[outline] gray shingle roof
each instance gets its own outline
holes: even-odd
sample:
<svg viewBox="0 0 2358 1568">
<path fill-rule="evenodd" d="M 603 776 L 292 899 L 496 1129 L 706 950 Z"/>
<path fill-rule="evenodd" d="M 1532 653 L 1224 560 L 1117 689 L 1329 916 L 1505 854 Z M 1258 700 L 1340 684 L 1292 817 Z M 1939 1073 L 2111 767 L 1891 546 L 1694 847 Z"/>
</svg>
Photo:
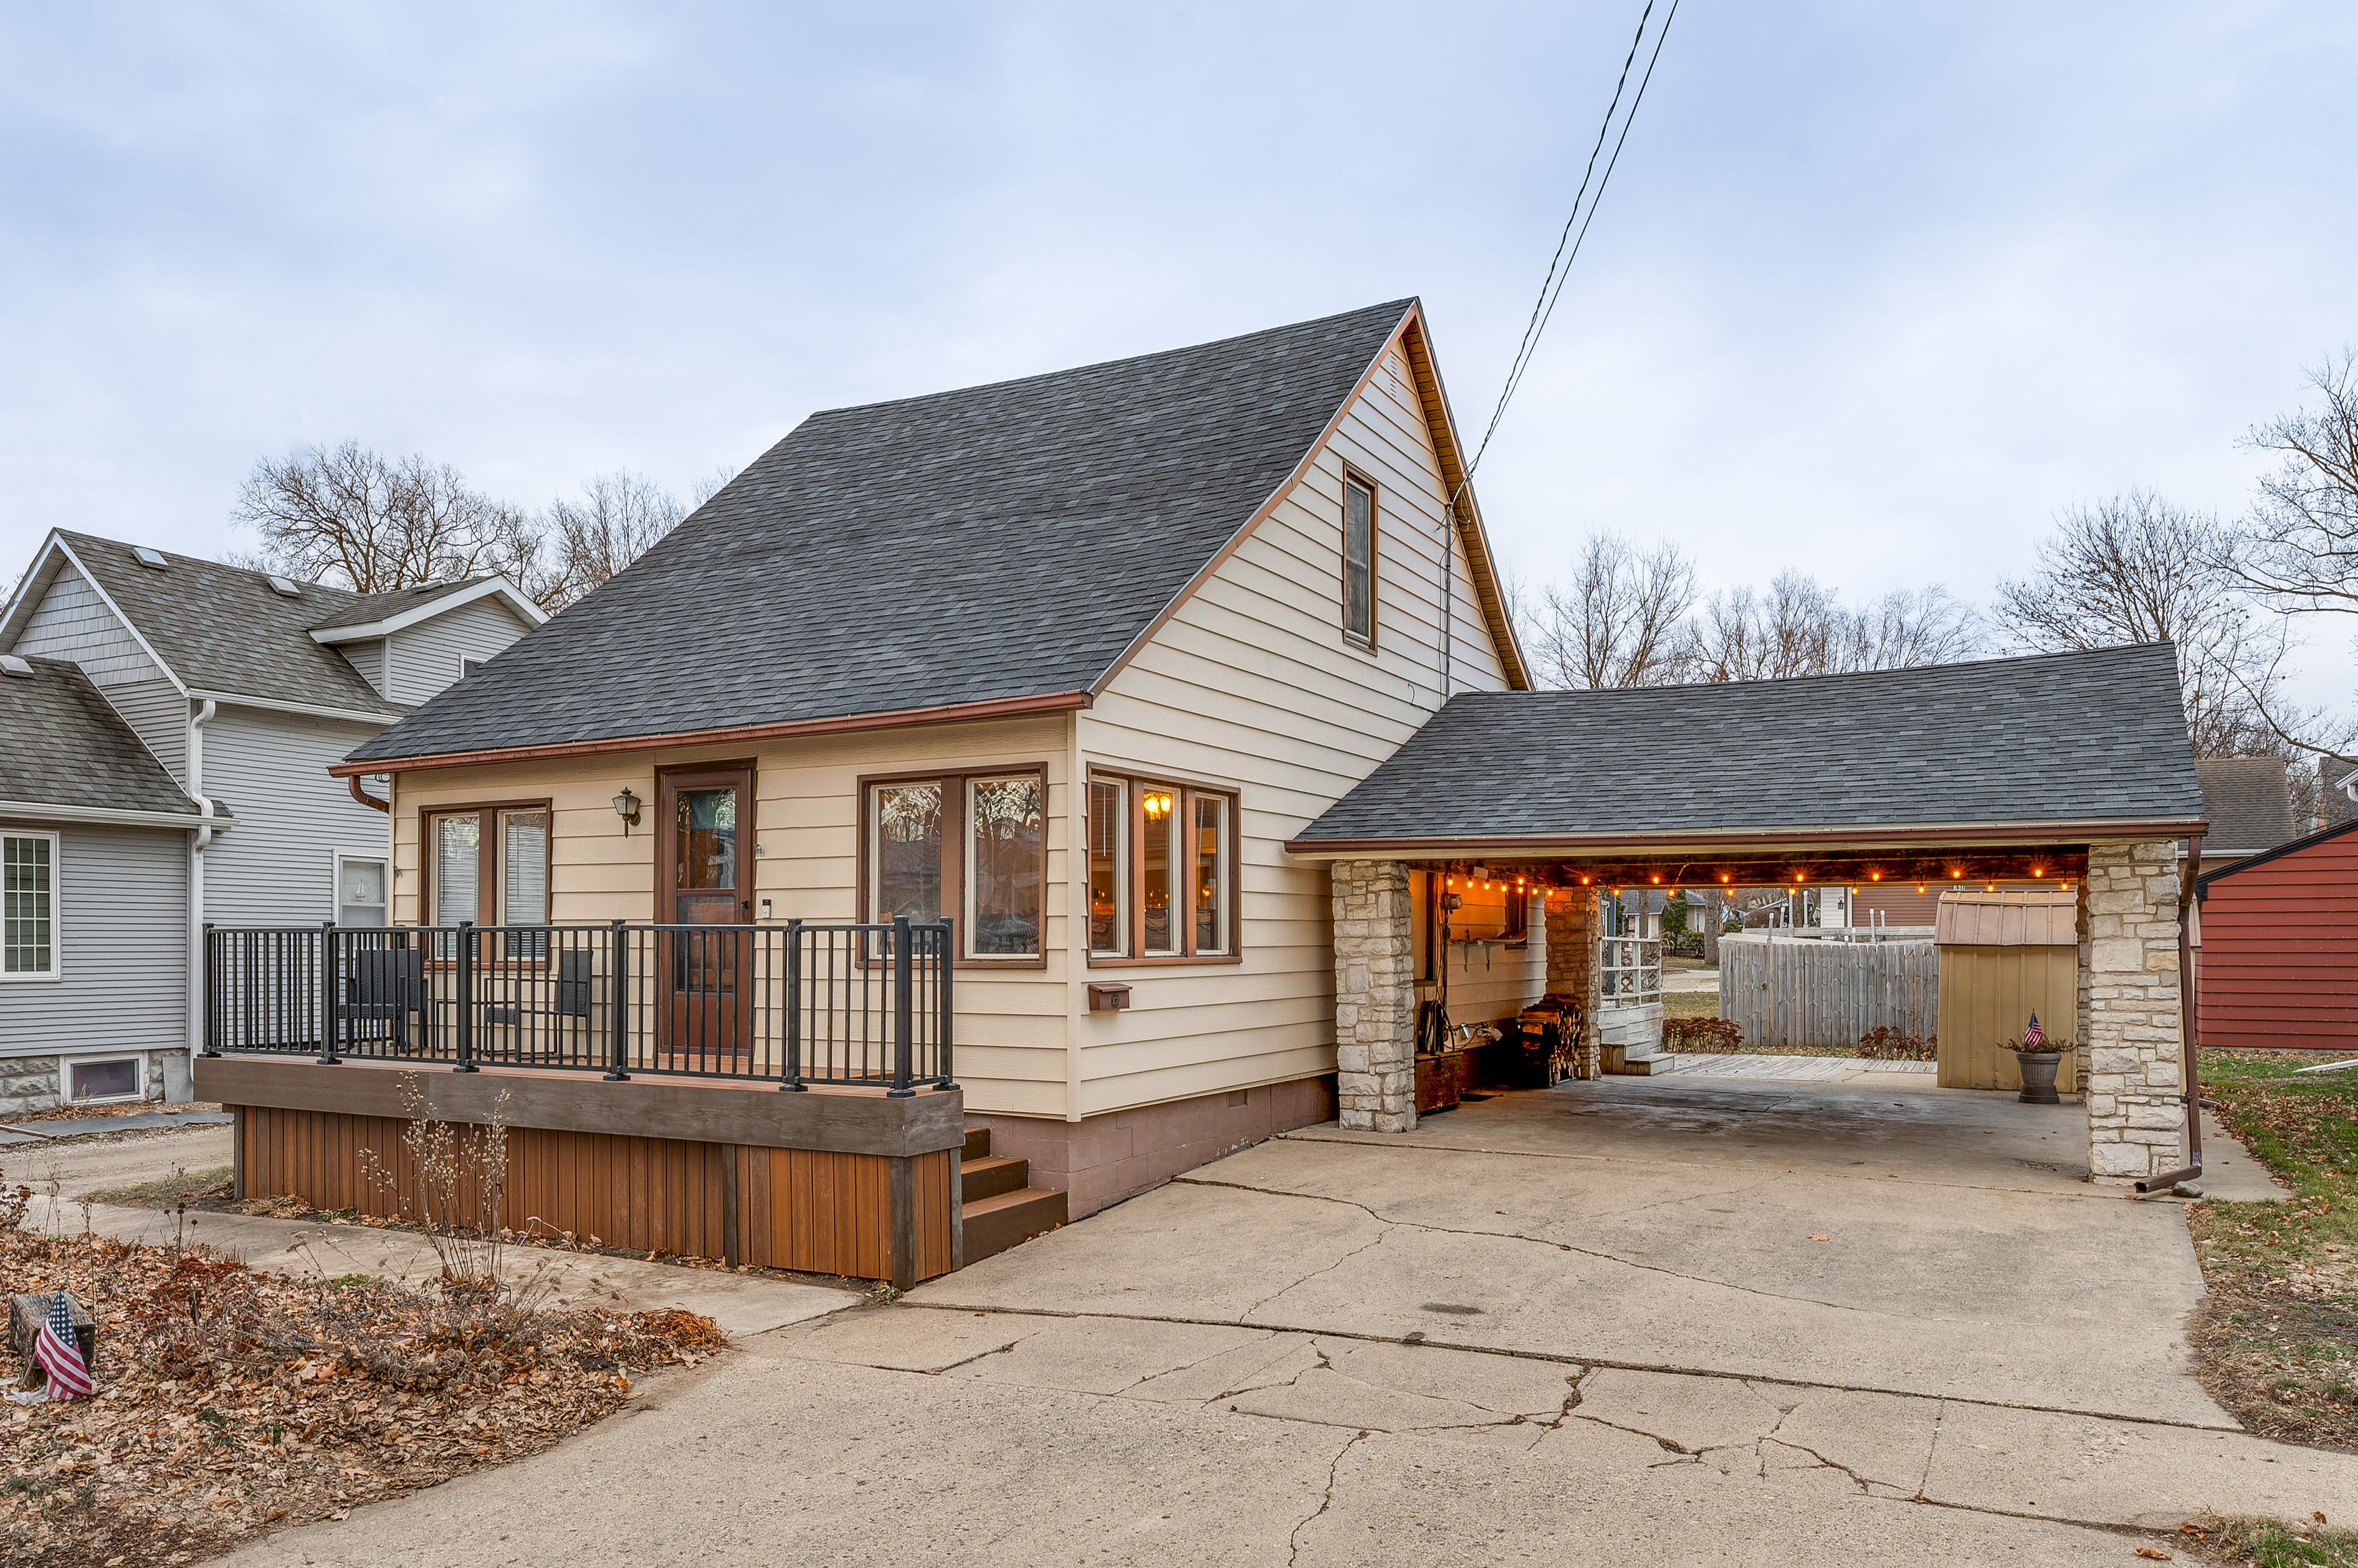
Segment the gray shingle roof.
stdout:
<svg viewBox="0 0 2358 1568">
<path fill-rule="evenodd" d="M 2286 765 L 2279 758 L 2201 758 L 2194 763 L 2210 826 L 2203 848 L 2204 858 L 2258 853 L 2291 840 L 2298 835 Z"/>
<path fill-rule="evenodd" d="M 2155 645 L 1793 680 L 1585 692 L 1511 692 L 1455 697 L 1402 747 L 1295 840 L 1308 849 L 1328 842 L 1391 838 L 1639 835 L 1965 823 L 2200 818 L 2202 810 L 2170 647 Z"/>
<path fill-rule="evenodd" d="M 149 645 L 189 687 L 359 712 L 398 713 L 405 709 L 380 696 L 339 652 L 309 638 L 313 629 L 370 622 L 470 586 L 462 581 L 368 596 L 307 582 L 294 599 L 273 590 L 266 573 L 167 552 L 164 570 L 142 566 L 128 544 L 61 530 L 59 535 Z"/>
<path fill-rule="evenodd" d="M 352 754 L 360 761 L 668 734 L 1048 695 L 1088 688 L 1289 477 L 1414 304 L 1403 300 L 1214 343 L 980 387 L 811 416 L 626 571 Z"/>
<path fill-rule="evenodd" d="M 34 673 L 27 676 L 0 672 L 0 801 L 111 810 L 131 810 L 194 815 L 199 810 L 76 665 L 66 660 L 27 659 Z"/>
</svg>

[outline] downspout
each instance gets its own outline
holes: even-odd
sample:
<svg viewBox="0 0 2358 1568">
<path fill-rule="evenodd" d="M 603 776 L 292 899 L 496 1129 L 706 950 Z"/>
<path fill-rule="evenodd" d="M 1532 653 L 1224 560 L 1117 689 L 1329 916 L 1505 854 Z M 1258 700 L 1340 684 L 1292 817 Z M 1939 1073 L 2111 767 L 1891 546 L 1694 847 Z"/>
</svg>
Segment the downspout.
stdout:
<svg viewBox="0 0 2358 1568">
<path fill-rule="evenodd" d="M 187 792 L 207 821 L 191 832 L 188 880 L 188 1040 L 191 1064 L 205 1049 L 206 978 L 204 883 L 204 853 L 213 838 L 213 803 L 202 792 L 203 730 L 217 714 L 217 701 L 205 698 L 190 720 L 188 738 Z"/>
<path fill-rule="evenodd" d="M 2189 838 L 2180 899 L 2179 963 L 2181 991 L 2181 1082 L 2186 1108 L 2190 1167 L 2143 1179 L 2134 1184 L 2136 1193 L 2147 1194 L 2174 1187 L 2180 1183 L 2199 1179 L 2203 1167 L 2200 1118 L 2201 1102 L 2197 1074 L 2196 998 L 2190 916 L 2194 903 L 2203 836 L 2198 833 Z"/>
</svg>

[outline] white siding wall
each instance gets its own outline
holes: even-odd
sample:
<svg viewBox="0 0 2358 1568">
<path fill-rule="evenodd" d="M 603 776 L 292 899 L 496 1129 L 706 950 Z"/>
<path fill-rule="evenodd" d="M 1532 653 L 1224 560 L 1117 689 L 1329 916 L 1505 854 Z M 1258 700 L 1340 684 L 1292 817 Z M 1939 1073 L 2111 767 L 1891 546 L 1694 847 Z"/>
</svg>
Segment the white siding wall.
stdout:
<svg viewBox="0 0 2358 1568">
<path fill-rule="evenodd" d="M 386 816 L 352 801 L 345 784 L 324 771 L 375 731 L 373 727 L 223 705 L 203 732 L 205 793 L 238 817 L 238 826 L 216 836 L 205 857 L 206 919 L 219 925 L 298 925 L 333 918 L 332 853 L 384 855 L 387 845 Z"/>
<path fill-rule="evenodd" d="M 530 629 L 498 600 L 484 598 L 395 633 L 390 637 L 385 691 L 393 702 L 421 704 L 459 679 L 461 657 L 488 659 L 502 652 Z"/>
<path fill-rule="evenodd" d="M 185 831 L 68 827 L 59 830 L 60 979 L 57 980 L 0 980 L 0 1057 L 114 1049 L 175 1051 L 187 1044 L 187 835 Z M 0 822 L 0 827 L 48 832 L 49 825 Z"/>
<path fill-rule="evenodd" d="M 1333 1070 L 1333 986 L 1327 875 L 1321 865 L 1293 861 L 1281 846 L 1399 747 L 1441 700 L 1439 585 L 1444 490 L 1429 434 L 1403 367 L 1378 372 L 1302 481 L 1077 720 L 1084 763 L 1239 789 L 1243 961 L 1241 965 L 1090 968 L 1083 978 L 1128 981 L 1133 989 L 1130 1011 L 1090 1015 L 1076 998 L 1082 1116 L 1293 1078 Z M 1376 648 L 1348 644 L 1341 633 L 1341 511 L 1344 462 L 1379 485 Z M 1453 689 L 1498 689 L 1506 685 L 1502 663 L 1488 638 L 1461 548 L 1454 552 Z"/>
</svg>

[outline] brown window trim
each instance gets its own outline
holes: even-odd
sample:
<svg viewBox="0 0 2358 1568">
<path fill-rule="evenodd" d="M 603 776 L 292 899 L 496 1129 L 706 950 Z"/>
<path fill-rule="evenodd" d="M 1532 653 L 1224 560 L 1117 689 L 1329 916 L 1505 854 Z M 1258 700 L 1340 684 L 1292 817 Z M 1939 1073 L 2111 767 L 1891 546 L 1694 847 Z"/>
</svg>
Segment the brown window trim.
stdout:
<svg viewBox="0 0 2358 1568">
<path fill-rule="evenodd" d="M 1342 465 L 1344 486 L 1341 518 L 1340 585 L 1341 630 L 1344 642 L 1348 645 L 1372 653 L 1378 647 L 1380 520 L 1382 488 L 1375 480 L 1346 460 Z M 1364 637 L 1350 629 L 1347 571 L 1348 489 L 1355 482 L 1365 488 L 1369 493 L 1368 586 L 1368 628 Z"/>
<path fill-rule="evenodd" d="M 1087 892 L 1087 783 L 1100 779 L 1123 784 L 1128 824 L 1126 851 L 1130 863 L 1125 884 L 1132 898 L 1127 914 L 1129 954 L 1102 956 L 1090 950 L 1087 918 L 1081 922 L 1080 948 L 1087 968 L 1141 968 L 1183 966 L 1239 965 L 1243 960 L 1241 938 L 1241 824 L 1239 791 L 1233 787 L 1196 784 L 1170 774 L 1092 767 L 1086 772 L 1082 793 L 1082 886 Z M 1142 851 L 1143 792 L 1152 786 L 1167 789 L 1179 798 L 1175 808 L 1191 826 L 1195 799 L 1214 796 L 1227 802 L 1228 832 L 1228 928 L 1225 953 L 1200 955 L 1194 952 L 1147 956 L 1139 953 L 1143 944 L 1144 906 L 1138 897 L 1138 860 Z M 1191 847 L 1184 875 L 1178 880 L 1188 894 L 1181 927 L 1191 950 L 1194 943 L 1194 880 Z"/>
<path fill-rule="evenodd" d="M 547 889 L 551 915 L 554 912 L 553 855 L 556 834 L 552 798 L 443 804 L 421 807 L 418 812 L 419 830 L 420 926 L 432 926 L 435 909 L 433 819 L 439 816 L 474 815 L 494 824 L 499 812 L 538 809 L 548 815 L 548 828 L 544 846 L 544 887 Z M 499 867 L 496 863 L 488 876 L 479 858 L 477 926 L 496 925 Z M 546 968 L 546 957 L 497 958 L 479 955 L 476 968 Z M 429 968 L 449 968 L 452 959 L 427 955 Z M 492 836 L 479 837 L 479 857 L 487 852 L 485 846 Z"/>
<path fill-rule="evenodd" d="M 941 889 L 944 907 L 957 923 L 957 953 L 952 967 L 963 969 L 1042 970 L 1047 967 L 1048 940 L 1047 925 L 1052 913 L 1047 877 L 1049 838 L 1047 823 L 1050 784 L 1044 762 L 996 767 L 966 765 L 952 769 L 932 769 L 860 775 L 856 779 L 857 905 L 860 924 L 874 922 L 871 859 L 872 793 L 875 786 L 900 784 L 939 783 L 943 791 Z M 1040 779 L 1044 823 L 1039 860 L 1042 925 L 1039 952 L 1032 957 L 973 957 L 966 951 L 970 936 L 964 919 L 968 785 L 970 779 L 1028 776 Z"/>
</svg>

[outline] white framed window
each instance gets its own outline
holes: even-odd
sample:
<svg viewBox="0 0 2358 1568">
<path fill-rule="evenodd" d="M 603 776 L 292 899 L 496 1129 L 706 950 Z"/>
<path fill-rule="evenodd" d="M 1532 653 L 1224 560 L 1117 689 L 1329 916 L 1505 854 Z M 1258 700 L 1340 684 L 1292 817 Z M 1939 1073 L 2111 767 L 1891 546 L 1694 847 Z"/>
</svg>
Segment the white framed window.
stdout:
<svg viewBox="0 0 2358 1568">
<path fill-rule="evenodd" d="M 339 852 L 334 853 L 334 914 L 339 926 L 382 927 L 389 924 L 389 870 L 384 855 Z"/>
<path fill-rule="evenodd" d="M 61 976 L 59 895 L 60 838 L 56 832 L 0 832 L 0 980 L 55 980 Z"/>
<path fill-rule="evenodd" d="M 135 1100 L 144 1098 L 146 1093 L 145 1056 L 138 1054 L 104 1056 L 66 1057 L 60 1058 L 61 1089 L 65 1102 L 80 1104 Z"/>
</svg>

